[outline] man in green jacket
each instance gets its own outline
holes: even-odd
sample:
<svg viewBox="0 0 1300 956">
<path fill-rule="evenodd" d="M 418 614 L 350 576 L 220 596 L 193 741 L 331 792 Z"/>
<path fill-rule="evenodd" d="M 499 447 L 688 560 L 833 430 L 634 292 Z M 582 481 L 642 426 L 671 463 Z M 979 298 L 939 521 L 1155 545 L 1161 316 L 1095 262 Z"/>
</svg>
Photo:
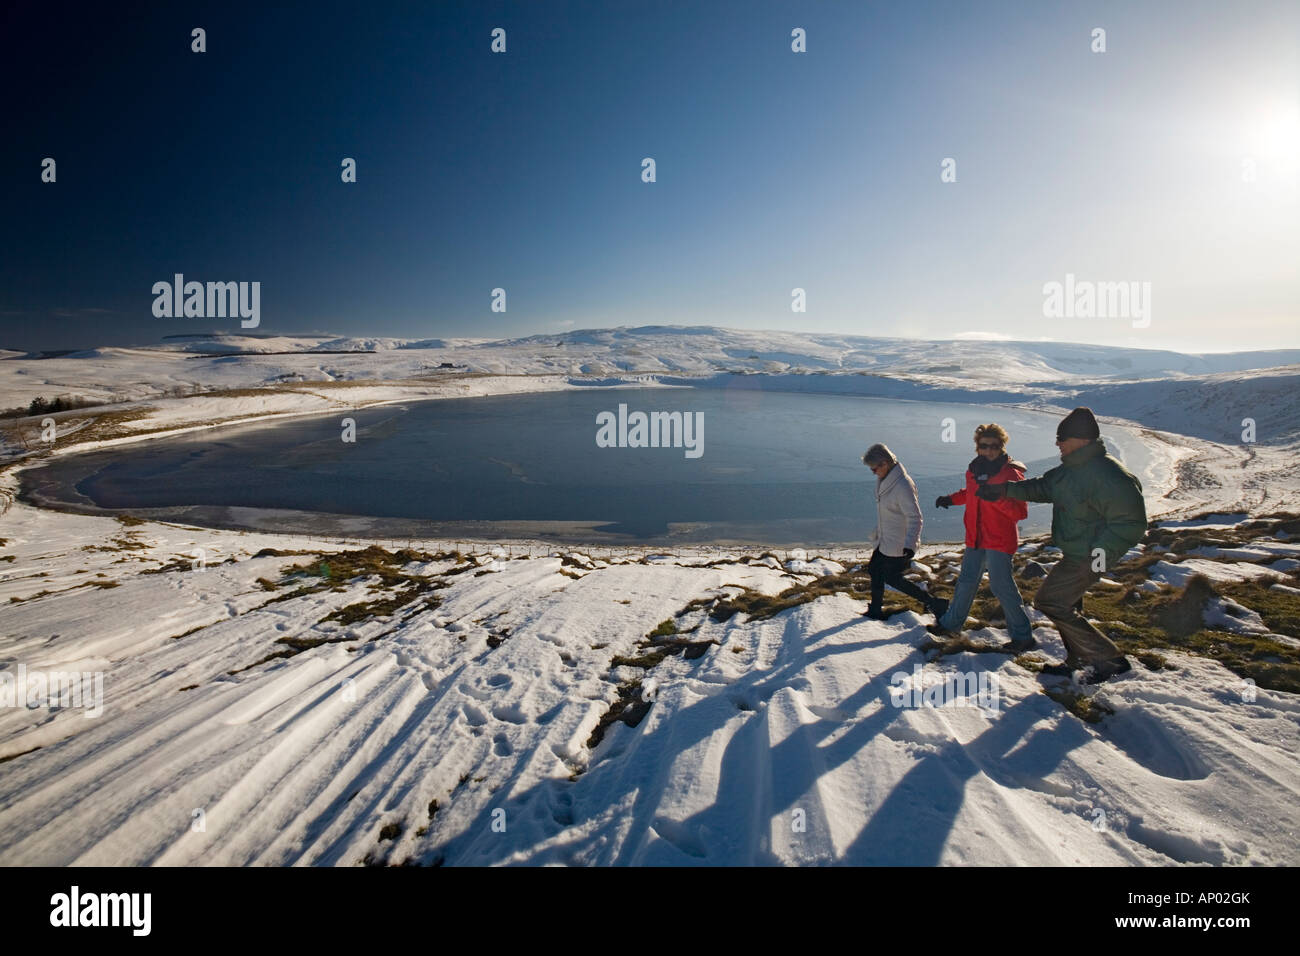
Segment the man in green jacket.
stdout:
<svg viewBox="0 0 1300 956">
<path fill-rule="evenodd" d="M 1064 555 L 1042 582 L 1033 605 L 1054 622 L 1067 649 L 1066 663 L 1043 668 L 1044 672 L 1064 676 L 1089 667 L 1081 683 L 1097 683 L 1128 671 L 1131 666 L 1117 646 L 1082 616 L 1082 595 L 1146 533 L 1147 519 L 1140 481 L 1107 453 L 1091 408 L 1077 407 L 1059 423 L 1056 441 L 1063 463 L 1038 478 L 981 487 L 977 495 L 993 501 L 1004 496 L 1016 500 L 1053 503 L 1052 537 Z"/>
</svg>

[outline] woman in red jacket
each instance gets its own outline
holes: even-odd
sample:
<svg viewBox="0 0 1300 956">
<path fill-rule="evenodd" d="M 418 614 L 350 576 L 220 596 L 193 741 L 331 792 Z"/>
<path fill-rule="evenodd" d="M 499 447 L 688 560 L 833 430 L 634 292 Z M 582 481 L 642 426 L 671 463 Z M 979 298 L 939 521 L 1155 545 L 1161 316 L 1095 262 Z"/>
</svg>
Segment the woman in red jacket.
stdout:
<svg viewBox="0 0 1300 956">
<path fill-rule="evenodd" d="M 1013 573 L 1011 557 L 1018 547 L 1017 523 L 1028 515 L 1026 503 L 1006 498 L 993 502 L 978 498 L 976 492 L 982 485 L 1024 480 L 1024 465 L 1010 459 L 1005 450 L 1009 435 L 1001 426 L 991 423 L 978 426 L 975 432 L 976 456 L 967 468 L 965 489 L 936 499 L 936 507 L 965 506 L 966 549 L 949 608 L 942 618 L 927 628 L 936 635 L 948 635 L 961 630 L 987 565 L 990 588 L 1002 606 L 1010 638 L 1007 649 L 1017 653 L 1037 646 Z"/>
</svg>

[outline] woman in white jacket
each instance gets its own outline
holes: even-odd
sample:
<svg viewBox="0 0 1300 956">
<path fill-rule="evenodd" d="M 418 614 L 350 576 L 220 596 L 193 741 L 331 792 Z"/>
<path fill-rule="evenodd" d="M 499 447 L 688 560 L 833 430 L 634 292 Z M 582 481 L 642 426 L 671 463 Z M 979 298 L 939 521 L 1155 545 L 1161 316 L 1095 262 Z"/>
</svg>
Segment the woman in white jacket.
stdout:
<svg viewBox="0 0 1300 956">
<path fill-rule="evenodd" d="M 937 620 L 947 609 L 947 601 L 932 596 L 902 576 L 913 560 L 920 538 L 923 522 L 915 484 L 894 454 L 884 444 L 875 444 L 863 455 L 863 460 L 877 478 L 876 493 L 877 515 L 876 546 L 867 567 L 871 580 L 871 602 L 864 616 L 882 620 L 886 618 L 882 605 L 883 592 L 886 585 L 919 601 L 929 613 L 935 614 Z"/>
</svg>

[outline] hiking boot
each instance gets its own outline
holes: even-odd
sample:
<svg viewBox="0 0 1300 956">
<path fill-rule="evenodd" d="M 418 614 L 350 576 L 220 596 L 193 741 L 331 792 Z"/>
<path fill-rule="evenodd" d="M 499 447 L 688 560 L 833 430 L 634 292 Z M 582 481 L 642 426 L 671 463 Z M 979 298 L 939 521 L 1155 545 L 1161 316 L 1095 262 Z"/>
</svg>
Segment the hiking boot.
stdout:
<svg viewBox="0 0 1300 956">
<path fill-rule="evenodd" d="M 1127 672 L 1132 668 L 1126 657 L 1122 656 L 1098 663 L 1089 668 L 1087 673 L 1080 678 L 1080 683 L 1089 685 L 1103 682 L 1111 678 Z"/>
<path fill-rule="evenodd" d="M 1003 646 L 1003 649 L 1013 653 L 1022 653 L 1039 647 L 1037 640 L 1031 635 L 1019 640 L 1013 640 Z"/>
<path fill-rule="evenodd" d="M 946 599 L 936 597 L 930 599 L 927 610 L 933 614 L 937 622 L 942 618 L 949 608 L 950 602 Z"/>
<path fill-rule="evenodd" d="M 945 640 L 955 638 L 957 634 L 944 628 L 938 622 L 926 625 L 925 629 L 929 633 L 937 638 Z"/>
<path fill-rule="evenodd" d="M 861 615 L 873 620 L 886 620 L 893 616 L 906 610 L 906 608 L 895 606 L 891 606 L 883 609 L 876 607 L 869 607 L 867 611 Z"/>
<path fill-rule="evenodd" d="M 1083 666 L 1074 662 L 1067 662 L 1059 664 L 1047 665 L 1040 669 L 1040 673 L 1052 676 L 1067 678 L 1071 678 L 1075 671 L 1080 669 Z"/>
</svg>

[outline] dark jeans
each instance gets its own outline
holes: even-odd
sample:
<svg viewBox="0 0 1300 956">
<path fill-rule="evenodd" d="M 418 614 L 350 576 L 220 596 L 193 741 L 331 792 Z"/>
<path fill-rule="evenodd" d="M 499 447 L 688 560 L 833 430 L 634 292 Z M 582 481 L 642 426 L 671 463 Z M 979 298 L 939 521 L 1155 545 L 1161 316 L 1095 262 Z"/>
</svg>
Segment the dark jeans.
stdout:
<svg viewBox="0 0 1300 956">
<path fill-rule="evenodd" d="M 1081 667 L 1117 658 L 1122 654 L 1117 646 L 1086 620 L 1082 613 L 1082 599 L 1084 594 L 1101 576 L 1086 562 L 1063 557 L 1052 569 L 1039 587 L 1033 606 L 1054 622 L 1067 650 L 1067 663 Z"/>
<path fill-rule="evenodd" d="M 910 568 L 911 560 L 904 556 L 892 557 L 883 555 L 878 548 L 873 553 L 867 566 L 871 581 L 871 595 L 870 608 L 881 609 L 884 589 L 886 585 L 904 594 L 916 598 L 927 610 L 931 605 L 931 596 L 917 585 L 903 577 L 903 572 Z"/>
</svg>

